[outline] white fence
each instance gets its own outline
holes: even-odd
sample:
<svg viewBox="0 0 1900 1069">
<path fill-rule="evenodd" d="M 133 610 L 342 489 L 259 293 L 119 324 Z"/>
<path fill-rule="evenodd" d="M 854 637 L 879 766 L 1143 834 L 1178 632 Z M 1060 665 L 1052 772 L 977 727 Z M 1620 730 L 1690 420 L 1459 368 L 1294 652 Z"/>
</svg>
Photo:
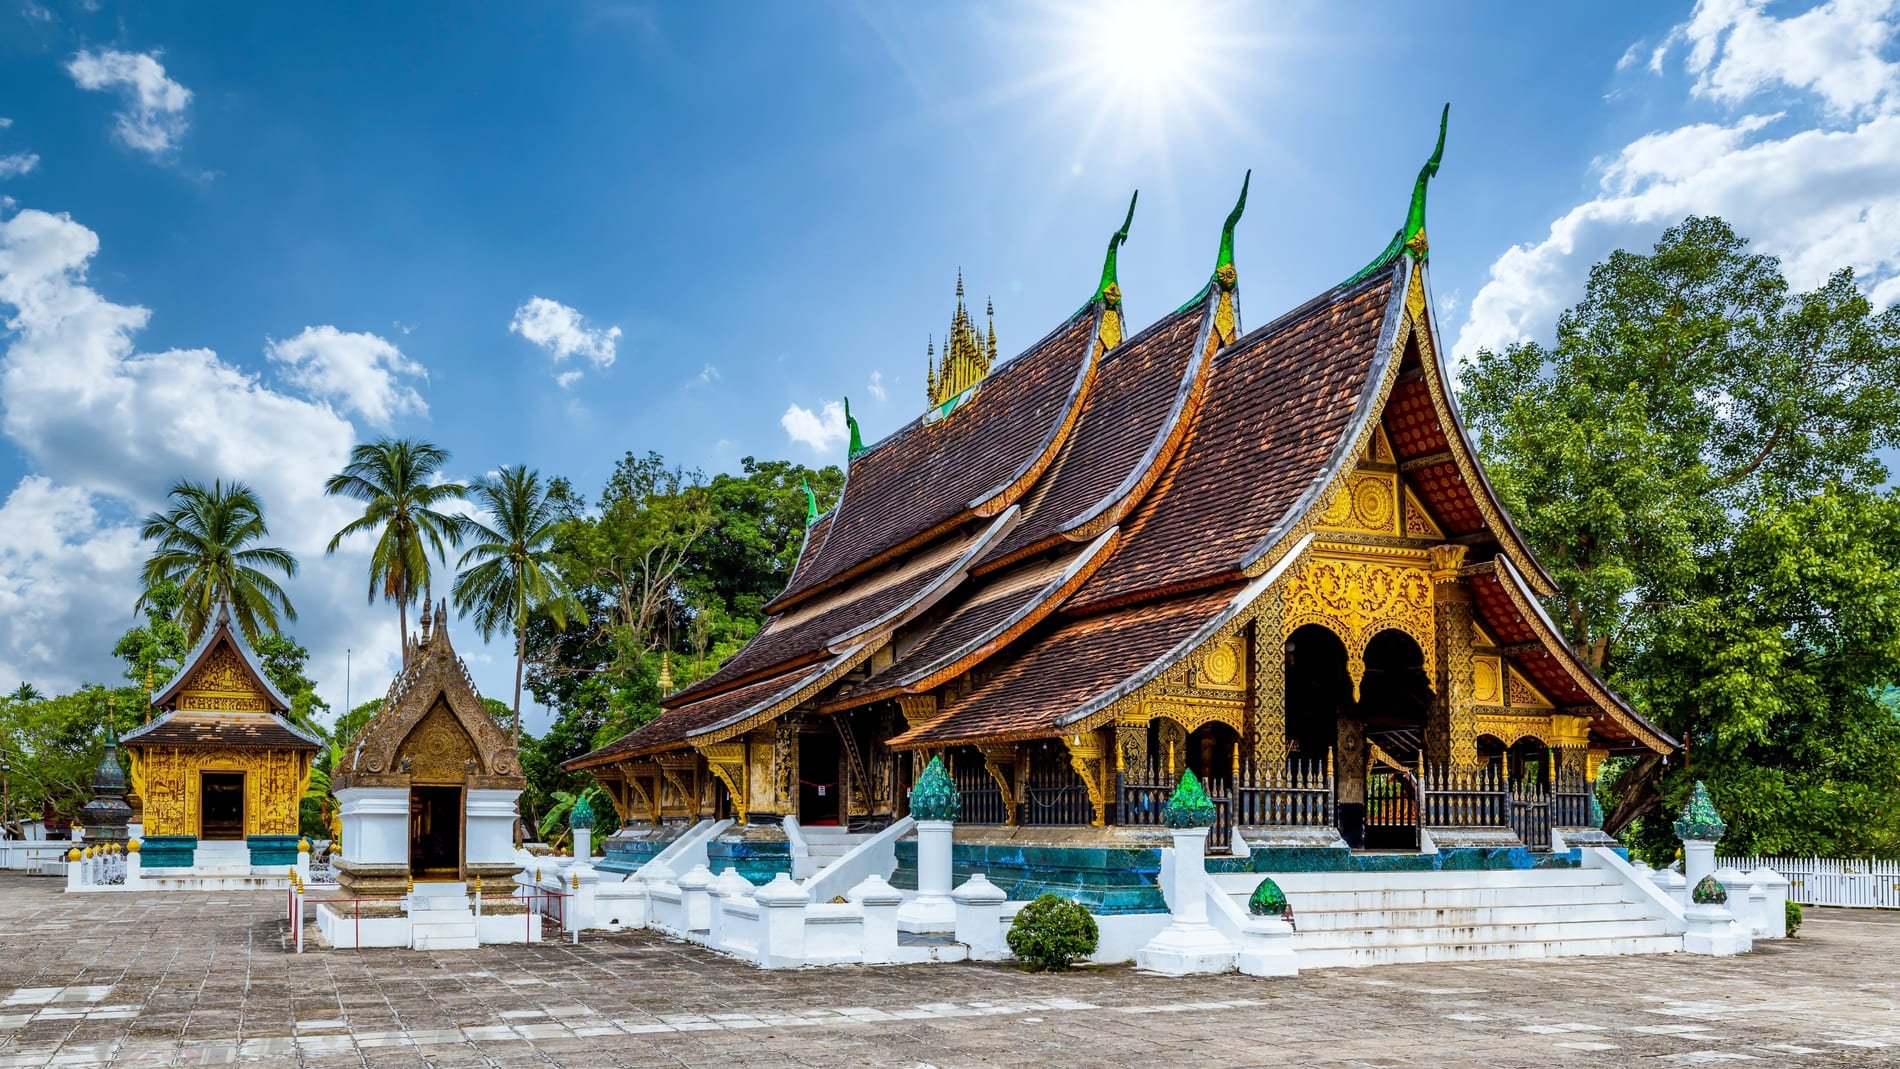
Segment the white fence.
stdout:
<svg viewBox="0 0 1900 1069">
<path fill-rule="evenodd" d="M 1718 864 L 1745 870 L 1766 866 L 1790 881 L 1789 900 L 1805 905 L 1900 909 L 1900 861 L 1863 859 L 1776 857 L 1723 857 L 1716 860 Z"/>
</svg>

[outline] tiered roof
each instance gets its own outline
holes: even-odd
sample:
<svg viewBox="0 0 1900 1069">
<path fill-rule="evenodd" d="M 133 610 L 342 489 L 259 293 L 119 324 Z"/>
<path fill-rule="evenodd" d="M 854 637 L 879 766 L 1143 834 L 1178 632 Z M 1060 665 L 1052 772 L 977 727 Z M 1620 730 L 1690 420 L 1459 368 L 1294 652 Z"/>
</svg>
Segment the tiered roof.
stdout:
<svg viewBox="0 0 1900 1069">
<path fill-rule="evenodd" d="M 162 712 L 150 722 L 124 734 L 121 741 L 128 747 L 231 747 L 253 749 L 315 750 L 320 746 L 318 737 L 288 721 L 290 703 L 264 673 L 260 660 L 233 623 L 228 604 L 221 604 L 214 620 L 167 687 L 153 698 L 153 708 Z"/>
<path fill-rule="evenodd" d="M 1380 258 L 1353 278 L 1248 334 L 1240 335 L 1230 215 L 1214 280 L 1192 301 L 1124 341 L 1114 263 L 1118 232 L 1095 299 L 1027 352 L 997 367 L 949 411 L 938 408 L 852 460 L 842 500 L 812 525 L 787 590 L 766 607 L 773 615 L 753 642 L 707 679 L 665 699 L 658 720 L 568 765 L 573 769 L 735 736 L 809 701 L 822 713 L 928 692 L 968 674 L 946 711 L 891 741 L 898 748 L 1056 736 L 1093 725 L 1115 702 L 1236 622 L 1309 540 L 1313 513 L 1382 428 L 1420 501 L 1447 536 L 1467 546 L 1482 625 L 1516 651 L 1537 644 L 1521 661 L 1555 702 L 1595 709 L 1602 736 L 1629 746 L 1673 746 L 1590 675 L 1536 605 L 1555 590 L 1497 504 L 1459 419 L 1430 322 L 1422 186 L 1436 169 L 1437 153 L 1420 176 L 1407 224 Z"/>
</svg>

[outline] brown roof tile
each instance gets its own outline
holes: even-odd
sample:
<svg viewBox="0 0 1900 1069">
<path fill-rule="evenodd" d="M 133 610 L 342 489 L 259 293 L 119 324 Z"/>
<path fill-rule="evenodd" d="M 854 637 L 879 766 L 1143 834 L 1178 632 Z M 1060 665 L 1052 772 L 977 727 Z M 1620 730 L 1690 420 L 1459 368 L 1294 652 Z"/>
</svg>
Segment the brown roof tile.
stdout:
<svg viewBox="0 0 1900 1069">
<path fill-rule="evenodd" d="M 1153 455 L 1169 426 L 1184 374 L 1196 357 L 1195 343 L 1206 318 L 1206 302 L 1197 303 L 1189 310 L 1172 314 L 1103 356 L 1075 426 L 1054 463 L 1024 502 L 1024 521 L 987 557 L 990 561 L 1001 560 L 1107 510 L 1118 490 L 1126 491 L 1144 463 L 1164 460 Z"/>
<path fill-rule="evenodd" d="M 124 735 L 123 742 L 129 747 L 172 746 L 220 746 L 263 749 L 317 750 L 316 740 L 273 713 L 227 713 L 196 711 L 171 711 Z"/>
<path fill-rule="evenodd" d="M 562 764 L 564 769 L 573 770 L 606 763 L 612 760 L 676 747 L 685 741 L 689 733 L 789 695 L 817 678 L 823 671 L 822 667 L 808 666 L 725 692 L 681 708 L 665 710 L 658 718 L 600 748 Z"/>
<path fill-rule="evenodd" d="M 1082 312 L 1021 355 L 999 366 L 978 388 L 974 396 L 944 419 L 915 421 L 852 462 L 841 501 L 837 504 L 821 545 L 771 608 L 793 602 L 816 588 L 971 511 L 971 503 L 1012 482 L 1036 457 L 1056 444 L 1052 439 L 1074 401 L 1088 358 L 1095 316 Z"/>
<path fill-rule="evenodd" d="M 1060 734 L 1057 721 L 1076 707 L 1099 697 L 1159 659 L 1229 605 L 1233 589 L 1200 593 L 1078 619 L 1061 619 L 989 663 L 990 678 L 937 719 L 892 741 L 897 746 L 935 746 L 979 738 L 1023 738 Z"/>
<path fill-rule="evenodd" d="M 1279 523 L 1320 474 L 1353 423 L 1372 368 L 1392 292 L 1392 274 L 1383 274 L 1353 289 L 1330 294 L 1246 336 L 1219 354 L 1208 374 L 1207 395 L 1174 462 L 1124 526 L 1122 547 L 1073 601 L 1078 609 L 1108 604 L 1162 589 L 1237 577 L 1246 556 Z"/>
</svg>

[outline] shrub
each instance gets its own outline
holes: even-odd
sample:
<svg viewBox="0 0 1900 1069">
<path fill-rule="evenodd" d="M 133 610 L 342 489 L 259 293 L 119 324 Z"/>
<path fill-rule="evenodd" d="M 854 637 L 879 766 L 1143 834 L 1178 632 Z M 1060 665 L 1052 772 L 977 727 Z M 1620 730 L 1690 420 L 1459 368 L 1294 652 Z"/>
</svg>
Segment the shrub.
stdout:
<svg viewBox="0 0 1900 1069">
<path fill-rule="evenodd" d="M 1803 907 L 1798 902 L 1786 901 L 1785 907 L 1786 934 L 1790 937 L 1795 937 L 1802 923 L 1803 917 Z"/>
<path fill-rule="evenodd" d="M 1028 904 L 1016 915 L 1007 936 L 1008 948 L 1032 971 L 1065 971 L 1073 961 L 1087 957 L 1097 949 L 1100 934 L 1093 916 L 1081 904 L 1046 892 Z"/>
</svg>

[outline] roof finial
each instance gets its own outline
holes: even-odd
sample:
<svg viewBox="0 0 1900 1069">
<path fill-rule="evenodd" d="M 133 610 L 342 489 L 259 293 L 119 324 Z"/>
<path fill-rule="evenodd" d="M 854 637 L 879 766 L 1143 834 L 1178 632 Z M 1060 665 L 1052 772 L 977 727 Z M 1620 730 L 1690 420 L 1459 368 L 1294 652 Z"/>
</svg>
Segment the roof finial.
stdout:
<svg viewBox="0 0 1900 1069">
<path fill-rule="evenodd" d="M 807 511 L 806 522 L 808 527 L 816 523 L 820 516 L 820 512 L 815 493 L 809 484 L 808 478 L 801 476 L 801 485 L 807 500 Z"/>
<path fill-rule="evenodd" d="M 844 406 L 845 418 L 849 432 L 848 460 L 854 460 L 867 449 L 862 440 L 858 423 L 851 414 L 848 396 L 844 398 Z"/>
<path fill-rule="evenodd" d="M 673 689 L 673 682 L 670 664 L 670 650 L 663 650 L 661 664 L 657 681 L 657 687 L 662 697 L 669 695 Z"/>
<path fill-rule="evenodd" d="M 1117 265 L 1119 247 L 1126 242 L 1138 196 L 1138 189 L 1132 195 L 1123 224 L 1109 239 L 1103 267 L 1095 298 L 1111 308 L 1120 306 L 1121 296 L 1118 284 Z"/>
<path fill-rule="evenodd" d="M 1243 179 L 1243 186 L 1236 203 L 1224 222 L 1215 272 L 1216 279 L 1224 289 L 1232 288 L 1234 281 L 1234 236 L 1237 225 L 1244 211 L 1251 174 L 1250 168 Z"/>
<path fill-rule="evenodd" d="M 1420 170 L 1416 178 L 1405 224 L 1376 258 L 1346 281 L 1343 285 L 1352 285 L 1392 265 L 1409 249 L 1416 260 L 1426 260 L 1429 248 L 1425 228 L 1427 192 L 1429 182 L 1438 172 L 1442 158 L 1448 124 L 1449 106 L 1447 102 L 1442 110 L 1439 133 L 1433 152 Z"/>
</svg>

